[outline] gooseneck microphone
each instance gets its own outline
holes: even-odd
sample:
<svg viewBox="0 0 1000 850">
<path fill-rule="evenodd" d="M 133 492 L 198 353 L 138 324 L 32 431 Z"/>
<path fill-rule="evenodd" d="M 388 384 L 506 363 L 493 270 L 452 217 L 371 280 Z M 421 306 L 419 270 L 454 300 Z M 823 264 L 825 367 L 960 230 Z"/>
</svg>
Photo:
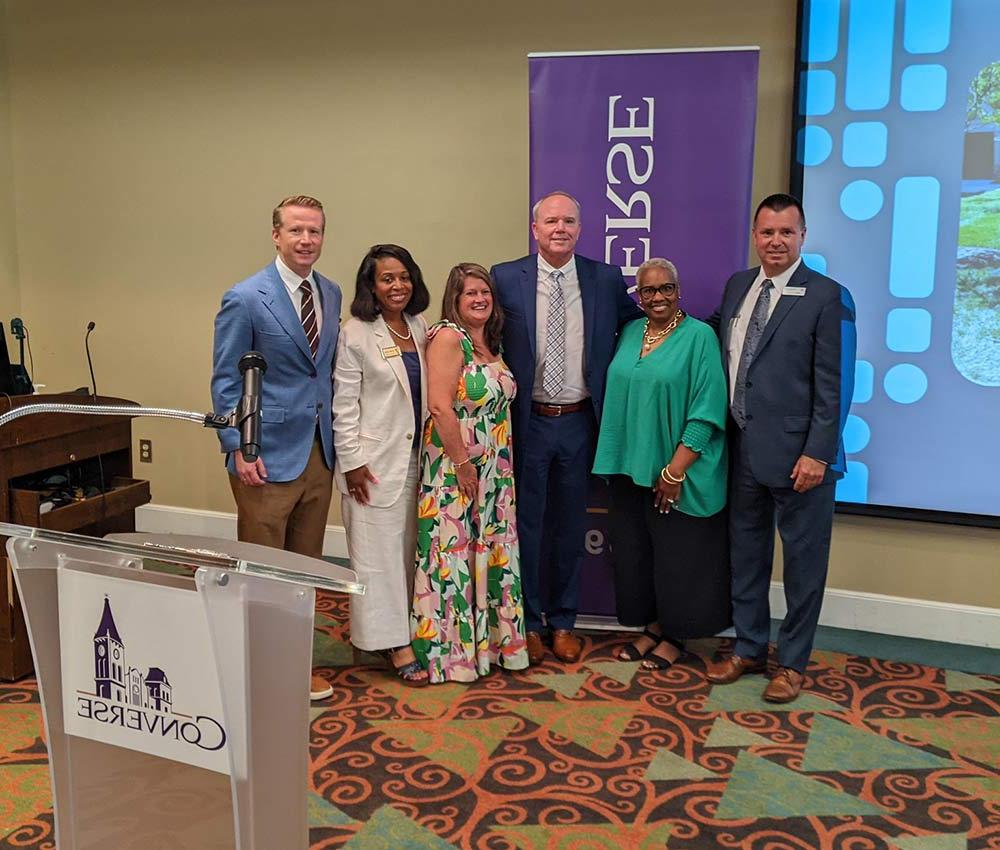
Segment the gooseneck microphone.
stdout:
<svg viewBox="0 0 1000 850">
<path fill-rule="evenodd" d="M 89 349 L 89 337 L 95 328 L 95 322 L 89 321 L 87 327 L 87 332 L 85 338 L 85 347 L 93 392 L 93 398 L 96 399 L 97 395 L 96 381 L 93 368 L 90 350 Z"/>
<path fill-rule="evenodd" d="M 259 352 L 249 351 L 240 358 L 238 366 L 243 379 L 243 394 L 236 411 L 236 425 L 240 432 L 240 450 L 245 462 L 254 462 L 260 456 L 261 428 L 261 380 L 267 368 L 266 360 Z"/>
</svg>

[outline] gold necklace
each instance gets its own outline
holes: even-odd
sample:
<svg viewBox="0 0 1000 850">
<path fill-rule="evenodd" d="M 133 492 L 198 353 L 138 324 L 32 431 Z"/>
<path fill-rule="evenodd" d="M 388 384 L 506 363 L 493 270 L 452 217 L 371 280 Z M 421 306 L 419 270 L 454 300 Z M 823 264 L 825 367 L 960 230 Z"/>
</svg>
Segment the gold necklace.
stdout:
<svg viewBox="0 0 1000 850">
<path fill-rule="evenodd" d="M 649 333 L 649 319 L 647 318 L 643 334 L 643 349 L 647 351 L 677 327 L 684 314 L 682 310 L 678 309 L 675 313 L 673 318 L 663 330 L 652 334 Z"/>
<path fill-rule="evenodd" d="M 407 334 L 405 335 L 399 333 L 394 330 L 390 324 L 386 320 L 386 325 L 391 334 L 401 340 L 408 341 L 412 339 L 412 332 L 407 325 Z"/>
</svg>

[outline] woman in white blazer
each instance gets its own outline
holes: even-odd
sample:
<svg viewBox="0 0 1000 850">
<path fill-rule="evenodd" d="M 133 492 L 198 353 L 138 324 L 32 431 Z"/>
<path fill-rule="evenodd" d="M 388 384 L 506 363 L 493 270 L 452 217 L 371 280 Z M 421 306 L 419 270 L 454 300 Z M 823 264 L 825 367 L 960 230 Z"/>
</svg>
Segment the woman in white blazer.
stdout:
<svg viewBox="0 0 1000 850">
<path fill-rule="evenodd" d="M 427 414 L 425 361 L 426 323 L 418 314 L 427 308 L 430 297 L 419 268 L 406 248 L 387 244 L 372 246 L 358 269 L 351 318 L 341 328 L 334 371 L 333 424 L 336 456 L 335 480 L 342 497 L 342 511 L 351 565 L 367 588 L 364 596 L 351 596 L 351 642 L 357 649 L 383 654 L 404 682 L 416 686 L 428 684 L 427 674 L 414 657 L 410 644 L 409 618 L 415 562 L 420 435 Z"/>
</svg>

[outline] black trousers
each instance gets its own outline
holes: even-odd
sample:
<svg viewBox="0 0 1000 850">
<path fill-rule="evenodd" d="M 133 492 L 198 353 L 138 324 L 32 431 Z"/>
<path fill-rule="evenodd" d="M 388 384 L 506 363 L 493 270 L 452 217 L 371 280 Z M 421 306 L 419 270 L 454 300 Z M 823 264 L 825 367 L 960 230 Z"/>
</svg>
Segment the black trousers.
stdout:
<svg viewBox="0 0 1000 850">
<path fill-rule="evenodd" d="M 613 476 L 610 483 L 609 531 L 615 576 L 616 610 L 618 621 L 624 626 L 644 626 L 657 621 L 664 635 L 676 639 L 710 636 L 731 626 L 730 578 L 727 510 L 705 518 L 686 515 L 676 508 L 662 515 L 653 505 L 653 490 L 636 485 L 628 476 Z"/>
</svg>

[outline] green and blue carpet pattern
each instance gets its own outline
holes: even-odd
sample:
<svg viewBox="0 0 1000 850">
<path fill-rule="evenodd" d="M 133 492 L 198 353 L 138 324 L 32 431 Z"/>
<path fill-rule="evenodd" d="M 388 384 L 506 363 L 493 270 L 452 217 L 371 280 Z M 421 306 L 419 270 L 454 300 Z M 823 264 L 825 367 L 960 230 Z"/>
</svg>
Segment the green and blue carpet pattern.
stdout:
<svg viewBox="0 0 1000 850">
<path fill-rule="evenodd" d="M 379 666 L 355 666 L 349 649 L 346 599 L 322 594 L 317 617 L 314 663 L 334 687 L 334 695 L 312 708 L 309 816 L 311 849 L 396 850 L 407 848 L 490 850 L 591 850 L 595 848 L 795 850 L 996 850 L 1000 847 L 1000 677 L 828 651 L 815 652 L 798 702 L 775 707 L 760 700 L 765 678 L 751 675 L 730 686 L 712 686 L 705 678 L 705 658 L 728 649 L 728 641 L 694 641 L 683 661 L 664 673 L 613 660 L 625 638 L 610 634 L 589 635 L 579 664 L 563 666 L 550 655 L 544 665 L 514 674 L 496 672 L 474 684 L 408 688 Z M 53 848 L 51 801 L 37 690 L 29 680 L 0 687 L 0 850 Z"/>
</svg>

